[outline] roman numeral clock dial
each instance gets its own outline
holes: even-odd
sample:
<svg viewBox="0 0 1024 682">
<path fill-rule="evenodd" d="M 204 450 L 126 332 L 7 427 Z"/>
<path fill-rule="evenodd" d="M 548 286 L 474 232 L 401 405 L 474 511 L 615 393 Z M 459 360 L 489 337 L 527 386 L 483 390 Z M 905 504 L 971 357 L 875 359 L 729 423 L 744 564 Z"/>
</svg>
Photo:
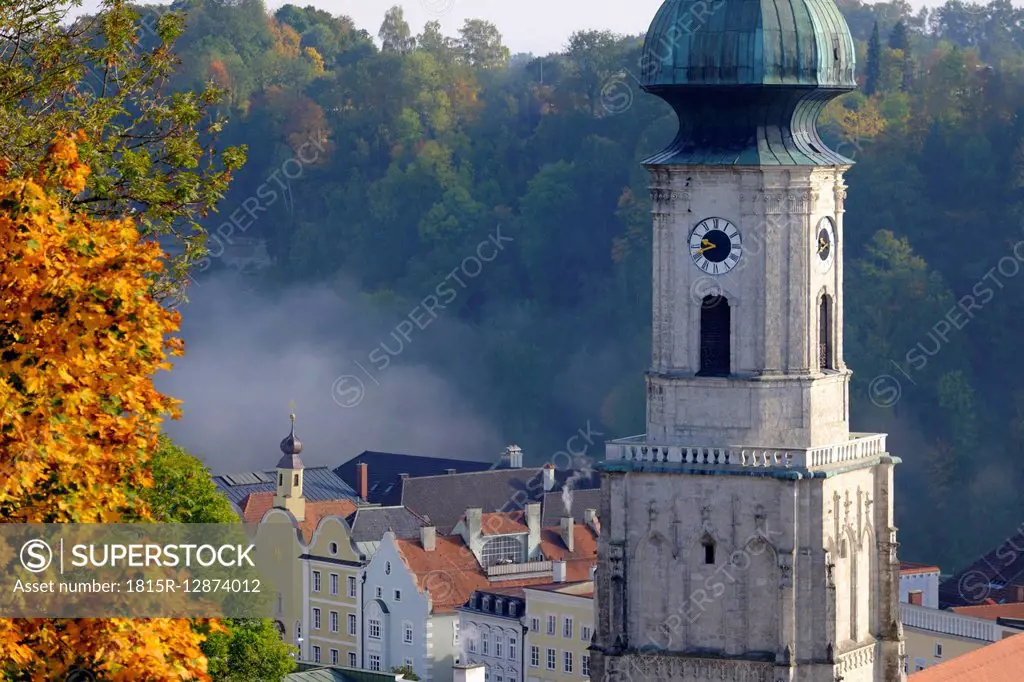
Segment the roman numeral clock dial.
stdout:
<svg viewBox="0 0 1024 682">
<path fill-rule="evenodd" d="M 722 275 L 733 269 L 738 263 L 742 254 L 742 242 L 740 233 L 736 226 L 726 219 L 713 217 L 702 220 L 691 232 L 689 243 L 692 259 L 698 268 L 711 275 Z"/>
</svg>

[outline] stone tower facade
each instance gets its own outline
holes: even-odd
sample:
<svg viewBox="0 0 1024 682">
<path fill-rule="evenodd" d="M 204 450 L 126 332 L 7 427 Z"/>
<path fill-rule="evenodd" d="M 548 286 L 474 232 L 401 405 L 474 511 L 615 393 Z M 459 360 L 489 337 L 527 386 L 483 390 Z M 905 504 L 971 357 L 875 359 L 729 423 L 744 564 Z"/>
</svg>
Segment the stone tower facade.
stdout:
<svg viewBox="0 0 1024 682">
<path fill-rule="evenodd" d="M 853 42 L 833 0 L 666 0 L 648 32 L 644 55 L 644 89 L 668 101 L 680 116 L 680 133 L 668 148 L 644 163 L 651 175 L 653 226 L 653 360 L 647 375 L 647 433 L 607 443 L 603 472 L 596 625 L 590 678 L 604 682 L 904 682 L 906 674 L 898 601 L 899 567 L 893 513 L 893 468 L 900 460 L 887 454 L 884 435 L 849 432 L 849 372 L 842 358 L 843 173 L 853 163 L 825 147 L 814 126 L 823 104 L 853 87 Z"/>
</svg>

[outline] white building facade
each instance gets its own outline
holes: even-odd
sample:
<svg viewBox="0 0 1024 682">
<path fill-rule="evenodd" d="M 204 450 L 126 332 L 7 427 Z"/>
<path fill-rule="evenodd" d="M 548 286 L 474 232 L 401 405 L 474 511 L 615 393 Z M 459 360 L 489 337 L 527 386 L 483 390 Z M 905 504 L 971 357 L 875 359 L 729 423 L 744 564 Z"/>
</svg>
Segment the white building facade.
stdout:
<svg viewBox="0 0 1024 682">
<path fill-rule="evenodd" d="M 432 636 L 433 624 L 430 617 L 429 596 L 419 590 L 414 577 L 405 566 L 392 533 L 387 533 L 365 569 L 362 609 L 363 619 L 363 669 L 388 671 L 395 667 L 408 666 L 426 682 L 450 679 L 450 670 L 439 678 L 434 676 Z"/>
<path fill-rule="evenodd" d="M 460 664 L 483 664 L 487 682 L 523 682 L 524 631 L 523 620 L 526 608 L 526 603 L 521 590 L 508 590 L 496 589 L 492 591 L 476 591 L 465 605 L 458 609 L 459 616 Z"/>
</svg>

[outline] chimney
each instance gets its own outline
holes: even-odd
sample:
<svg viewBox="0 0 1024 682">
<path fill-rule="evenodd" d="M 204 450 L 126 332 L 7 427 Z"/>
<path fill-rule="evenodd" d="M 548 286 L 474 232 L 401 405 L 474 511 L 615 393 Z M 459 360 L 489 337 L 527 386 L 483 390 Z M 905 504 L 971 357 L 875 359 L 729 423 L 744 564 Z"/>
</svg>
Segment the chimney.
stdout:
<svg viewBox="0 0 1024 682">
<path fill-rule="evenodd" d="M 448 468 L 447 470 L 446 468 L 446 474 L 449 475 L 453 475 L 457 473 L 456 469 L 452 468 Z"/>
<path fill-rule="evenodd" d="M 545 492 L 550 492 L 555 487 L 555 468 L 550 462 L 544 465 L 542 474 L 543 476 L 543 488 Z"/>
<path fill-rule="evenodd" d="M 358 494 L 363 500 L 368 502 L 368 464 L 364 462 L 361 462 L 356 465 L 358 485 Z"/>
<path fill-rule="evenodd" d="M 597 511 L 594 509 L 586 509 L 584 512 L 584 524 L 592 529 L 599 534 L 600 528 L 597 522 Z"/>
<path fill-rule="evenodd" d="M 526 518 L 528 530 L 528 545 L 527 549 L 529 561 L 536 554 L 539 549 L 541 540 L 541 503 L 530 503 L 526 505 Z"/>
<path fill-rule="evenodd" d="M 431 552 L 435 551 L 436 547 L 436 527 L 432 526 L 424 526 L 420 528 L 420 535 L 421 545 L 424 551 Z"/>
<path fill-rule="evenodd" d="M 453 666 L 453 682 L 485 682 L 485 673 L 486 665 L 479 663 L 477 664 L 457 664 Z"/>
<path fill-rule="evenodd" d="M 558 583 L 564 583 L 566 580 L 567 565 L 565 561 L 561 560 L 552 561 L 553 582 Z"/>
<path fill-rule="evenodd" d="M 568 550 L 573 553 L 574 549 L 574 521 L 572 517 L 562 517 L 560 521 L 561 535 L 563 542 Z"/>
<path fill-rule="evenodd" d="M 482 508 L 472 508 L 466 510 L 466 529 L 470 538 L 478 538 L 482 532 Z"/>
<path fill-rule="evenodd" d="M 922 606 L 923 604 L 923 593 L 920 591 L 911 591 L 908 596 L 909 600 L 909 604 L 913 605 Z"/>
<path fill-rule="evenodd" d="M 399 476 L 400 481 L 404 482 L 409 476 L 409 474 L 407 473 L 400 473 Z"/>
<path fill-rule="evenodd" d="M 522 468 L 523 464 L 523 454 L 519 446 L 513 444 L 508 446 L 503 454 L 502 459 L 503 461 L 507 461 L 508 468 Z"/>
</svg>

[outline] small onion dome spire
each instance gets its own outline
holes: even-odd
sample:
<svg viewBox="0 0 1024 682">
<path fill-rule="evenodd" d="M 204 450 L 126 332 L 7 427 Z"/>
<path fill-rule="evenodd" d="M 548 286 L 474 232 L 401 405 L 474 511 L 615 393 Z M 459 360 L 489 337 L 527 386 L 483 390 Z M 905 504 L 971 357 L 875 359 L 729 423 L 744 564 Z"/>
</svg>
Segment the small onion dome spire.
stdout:
<svg viewBox="0 0 1024 682">
<path fill-rule="evenodd" d="M 277 468 L 282 469 L 303 469 L 304 466 L 299 456 L 302 450 L 302 443 L 295 435 L 295 414 L 290 414 L 291 428 L 289 435 L 281 441 L 280 446 L 283 455 L 278 463 Z"/>
</svg>

